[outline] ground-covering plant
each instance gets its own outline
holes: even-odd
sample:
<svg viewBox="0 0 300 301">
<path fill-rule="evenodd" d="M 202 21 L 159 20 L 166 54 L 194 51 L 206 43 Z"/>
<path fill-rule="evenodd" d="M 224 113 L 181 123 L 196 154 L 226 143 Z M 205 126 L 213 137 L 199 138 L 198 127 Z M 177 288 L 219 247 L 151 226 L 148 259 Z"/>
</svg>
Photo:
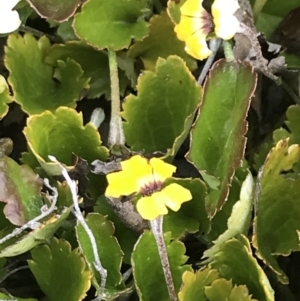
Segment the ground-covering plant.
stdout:
<svg viewBox="0 0 300 301">
<path fill-rule="evenodd" d="M 298 0 L 85 0 L 0 0 L 0 25 L 2 58 L 0 86 L 0 300 L 33 301 L 125 300 L 158 301 L 245 301 L 300 300 L 299 280 L 300 180 L 299 176 L 300 148 L 300 86 L 299 82 L 300 50 L 300 4 Z"/>
</svg>

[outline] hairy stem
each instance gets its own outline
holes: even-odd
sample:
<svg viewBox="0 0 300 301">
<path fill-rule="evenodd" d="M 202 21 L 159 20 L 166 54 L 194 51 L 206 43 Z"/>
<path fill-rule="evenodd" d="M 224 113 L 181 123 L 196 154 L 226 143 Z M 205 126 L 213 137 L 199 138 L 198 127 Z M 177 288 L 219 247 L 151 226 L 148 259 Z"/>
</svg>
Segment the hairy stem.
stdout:
<svg viewBox="0 0 300 301">
<path fill-rule="evenodd" d="M 110 72 L 111 92 L 111 117 L 109 131 L 108 141 L 108 145 L 111 147 L 115 145 L 125 145 L 125 139 L 122 124 L 122 120 L 120 114 L 120 108 L 121 104 L 120 102 L 119 85 L 118 68 L 117 61 L 116 52 L 108 49 L 109 65 Z"/>
<path fill-rule="evenodd" d="M 229 41 L 224 40 L 223 42 L 224 54 L 227 61 L 233 61 L 235 59 L 233 51 L 233 48 L 231 42 Z"/>
<path fill-rule="evenodd" d="M 155 219 L 150 221 L 151 229 L 154 235 L 158 249 L 165 278 L 169 295 L 171 301 L 177 301 L 178 299 L 176 294 L 169 263 L 166 247 L 164 240 L 163 233 L 163 216 L 160 216 Z"/>
</svg>

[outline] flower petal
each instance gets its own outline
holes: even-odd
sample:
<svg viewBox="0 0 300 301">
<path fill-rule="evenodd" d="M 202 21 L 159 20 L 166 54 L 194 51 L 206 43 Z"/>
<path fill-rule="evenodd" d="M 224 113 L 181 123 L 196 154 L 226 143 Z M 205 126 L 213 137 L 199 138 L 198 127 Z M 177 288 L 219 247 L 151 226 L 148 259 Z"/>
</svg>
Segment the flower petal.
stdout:
<svg viewBox="0 0 300 301">
<path fill-rule="evenodd" d="M 139 155 L 134 155 L 136 156 L 133 156 L 129 159 L 121 162 L 122 170 L 129 172 L 137 178 L 144 177 L 152 173 L 152 168 L 149 163 L 147 159 Z"/>
<path fill-rule="evenodd" d="M 205 59 L 210 56 L 212 52 L 211 51 L 208 47 L 206 41 L 206 34 L 205 36 L 200 34 L 201 33 L 196 32 L 196 33 L 189 37 L 185 42 L 186 42 L 186 46 L 185 48 L 186 52 L 195 58 L 201 60 Z"/>
<path fill-rule="evenodd" d="M 164 215 L 168 213 L 168 210 L 164 204 L 162 194 L 161 196 L 161 191 L 159 192 L 153 193 L 151 196 L 143 197 L 138 200 L 136 206 L 137 210 L 143 219 L 150 220 L 152 220 L 156 218 L 160 215 Z"/>
<path fill-rule="evenodd" d="M 196 17 L 201 17 L 204 11 L 206 12 L 202 5 L 203 0 L 188 0 L 181 6 L 180 10 L 182 15 Z"/>
<path fill-rule="evenodd" d="M 226 0 L 228 1 L 220 0 L 215 0 L 212 6 L 212 11 L 213 19 L 215 26 L 215 32 L 217 36 L 225 40 L 231 39 L 237 31 L 239 26 L 239 22 L 234 14 L 239 7 L 237 0 Z"/>
<path fill-rule="evenodd" d="M 175 26 L 174 30 L 176 33 L 179 40 L 184 41 L 196 31 L 200 29 L 198 28 L 201 28 L 201 23 L 199 26 L 199 19 L 197 18 L 186 16 L 181 15 L 180 23 L 179 24 Z"/>
<path fill-rule="evenodd" d="M 164 204 L 174 211 L 178 211 L 180 208 L 182 203 L 186 202 L 192 199 L 192 196 L 189 190 L 176 183 L 172 183 L 164 188 L 160 193 Z"/>
<path fill-rule="evenodd" d="M 151 165 L 153 169 L 152 171 L 155 183 L 156 182 L 164 182 L 167 178 L 171 177 L 174 172 L 176 171 L 176 167 L 163 161 L 163 160 L 156 158 L 152 158 L 150 161 L 150 165 Z"/>
<path fill-rule="evenodd" d="M 115 172 L 106 175 L 107 180 L 108 182 L 108 186 L 105 193 L 106 196 L 113 197 L 117 198 L 122 196 L 126 196 L 138 191 L 137 181 L 136 178 L 130 176 L 130 175 L 131 174 L 124 170 L 125 171 L 121 170 L 123 171 Z"/>
<path fill-rule="evenodd" d="M 5 34 L 10 33 L 18 29 L 21 24 L 21 19 L 20 21 L 19 15 L 17 11 L 7 10 L 5 11 L 1 11 L 0 16 L 0 34 Z"/>
<path fill-rule="evenodd" d="M 135 178 L 137 187 L 136 188 L 138 192 L 142 187 L 149 185 L 149 183 L 153 182 L 152 169 L 152 167 L 147 159 L 139 155 L 134 155 L 136 156 L 133 156 L 129 159 L 125 161 L 121 162 L 122 170 L 127 171 L 128 173 L 128 178 Z"/>
</svg>

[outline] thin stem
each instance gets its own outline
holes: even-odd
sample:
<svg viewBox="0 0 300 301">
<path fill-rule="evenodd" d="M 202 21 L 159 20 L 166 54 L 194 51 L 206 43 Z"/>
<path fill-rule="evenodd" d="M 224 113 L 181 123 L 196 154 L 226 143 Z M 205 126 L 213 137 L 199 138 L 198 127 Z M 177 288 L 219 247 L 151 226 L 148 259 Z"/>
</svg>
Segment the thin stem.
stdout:
<svg viewBox="0 0 300 301">
<path fill-rule="evenodd" d="M 111 116 L 109 132 L 108 141 L 108 145 L 111 147 L 115 145 L 125 145 L 125 139 L 122 124 L 122 120 L 120 114 L 120 108 L 121 104 L 120 102 L 119 85 L 118 68 L 117 61 L 116 52 L 108 49 L 109 65 L 110 72 L 111 92 Z"/>
<path fill-rule="evenodd" d="M 10 271 L 4 276 L 0 279 L 0 284 L 9 277 L 15 273 L 21 270 L 28 269 L 29 269 L 29 267 L 27 264 L 26 266 L 22 266 L 18 267 L 11 271 Z"/>
<path fill-rule="evenodd" d="M 24 33 L 28 32 L 35 36 L 39 38 L 43 36 L 49 37 L 48 38 L 51 42 L 58 43 L 63 43 L 64 41 L 59 36 L 55 36 L 48 34 L 45 33 L 36 29 L 29 27 L 30 26 L 21 25 L 19 29 L 19 31 L 24 32 Z"/>
<path fill-rule="evenodd" d="M 229 41 L 224 40 L 223 43 L 224 54 L 226 59 L 226 61 L 233 61 L 235 59 L 232 46 L 231 42 Z"/>
<path fill-rule="evenodd" d="M 155 219 L 150 221 L 151 229 L 154 235 L 158 249 L 165 278 L 169 295 L 171 301 L 177 301 L 178 299 L 176 294 L 169 263 L 166 247 L 164 240 L 163 233 L 163 216 L 160 216 Z"/>
<path fill-rule="evenodd" d="M 201 72 L 197 81 L 199 85 L 203 85 L 202 84 L 207 74 L 213 63 L 217 52 L 221 44 L 221 39 L 212 39 L 211 41 L 210 39 L 209 47 L 212 52 L 212 53 L 206 61 L 204 66 Z"/>
<path fill-rule="evenodd" d="M 100 289 L 99 300 L 101 300 L 105 295 L 104 290 L 106 285 L 107 275 L 107 270 L 102 266 L 99 255 L 96 241 L 95 237 L 93 233 L 87 224 L 81 212 L 78 201 L 77 191 L 77 187 L 75 182 L 70 177 L 67 171 L 62 164 L 58 162 L 54 156 L 48 156 L 50 160 L 59 164 L 62 170 L 62 174 L 68 184 L 71 191 L 74 208 L 73 212 L 78 221 L 82 226 L 86 232 L 90 240 L 92 247 L 94 257 L 94 261 L 93 263 L 95 268 L 99 273 L 101 277 Z"/>
</svg>

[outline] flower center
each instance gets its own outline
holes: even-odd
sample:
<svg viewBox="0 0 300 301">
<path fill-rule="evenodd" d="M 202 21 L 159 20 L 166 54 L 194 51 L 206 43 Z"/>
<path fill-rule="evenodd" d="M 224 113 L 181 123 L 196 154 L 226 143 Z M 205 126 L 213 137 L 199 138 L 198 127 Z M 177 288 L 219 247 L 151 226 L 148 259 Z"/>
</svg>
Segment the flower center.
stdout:
<svg viewBox="0 0 300 301">
<path fill-rule="evenodd" d="M 213 19 L 212 15 L 205 10 L 203 10 L 202 15 L 200 18 L 202 19 L 201 26 L 202 24 L 201 28 L 206 35 L 214 31 L 214 26 Z"/>
<path fill-rule="evenodd" d="M 139 192 L 144 196 L 149 196 L 153 194 L 155 192 L 161 190 L 162 184 L 163 184 L 162 182 L 153 180 L 153 182 L 150 182 L 146 184 L 145 183 L 143 187 L 141 187 Z"/>
</svg>

